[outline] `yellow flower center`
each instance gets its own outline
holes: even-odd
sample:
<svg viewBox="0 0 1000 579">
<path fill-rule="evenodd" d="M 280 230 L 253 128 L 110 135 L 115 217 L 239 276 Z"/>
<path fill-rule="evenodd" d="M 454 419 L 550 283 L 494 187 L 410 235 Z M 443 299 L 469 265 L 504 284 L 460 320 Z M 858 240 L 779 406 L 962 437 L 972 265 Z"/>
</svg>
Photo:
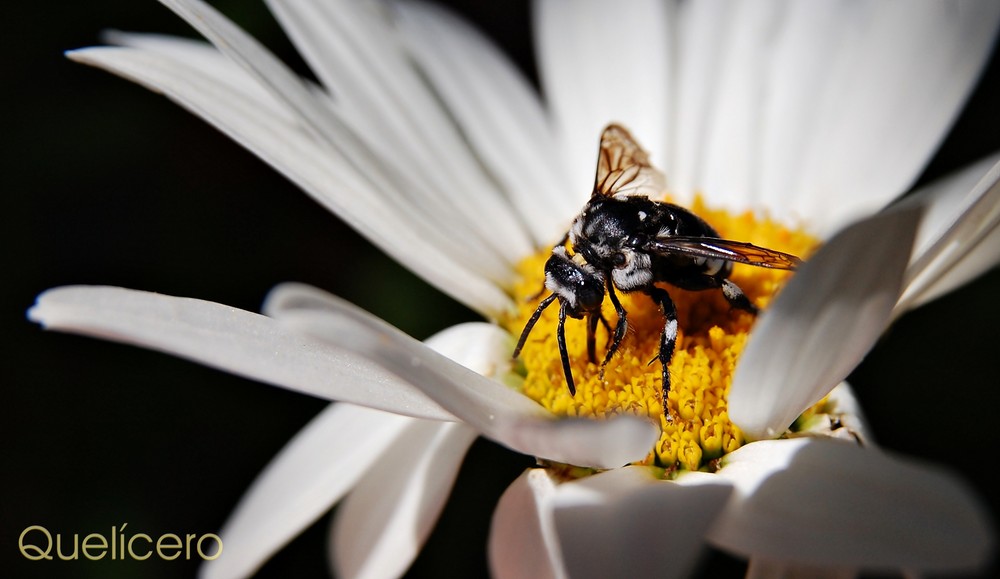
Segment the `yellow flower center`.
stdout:
<svg viewBox="0 0 1000 579">
<path fill-rule="evenodd" d="M 601 379 L 600 366 L 611 337 L 599 323 L 597 332 L 598 364 L 591 363 L 587 353 L 585 320 L 568 319 L 565 324 L 566 342 L 577 392 L 571 397 L 563 372 L 556 337 L 559 309 L 554 305 L 545 311 L 535 325 L 519 356 L 522 392 L 557 415 L 601 418 L 622 413 L 649 417 L 661 423 L 661 436 L 642 464 L 661 466 L 669 471 L 712 469 L 714 460 L 744 444 L 742 432 L 728 419 L 727 400 L 734 369 L 755 318 L 752 314 L 731 308 L 719 290 L 691 292 L 664 285 L 676 305 L 679 328 L 673 357 L 669 365 L 671 387 L 664 405 L 661 372 L 656 358 L 665 321 L 657 305 L 645 293 L 619 294 L 628 315 L 628 332 Z M 750 211 L 734 216 L 722 210 L 707 209 L 698 198 L 690 209 L 714 227 L 722 238 L 743 241 L 804 257 L 815 249 L 818 241 L 802 231 L 788 229 L 771 220 L 754 216 Z M 551 252 L 544 250 L 524 260 L 519 266 L 520 280 L 514 289 L 518 309 L 501 323 L 517 337 L 539 303 L 544 280 L 544 265 Z M 787 279 L 791 272 L 735 264 L 730 277 L 758 308 L 764 309 Z M 613 328 L 617 318 L 609 298 L 603 304 L 605 317 Z"/>
</svg>

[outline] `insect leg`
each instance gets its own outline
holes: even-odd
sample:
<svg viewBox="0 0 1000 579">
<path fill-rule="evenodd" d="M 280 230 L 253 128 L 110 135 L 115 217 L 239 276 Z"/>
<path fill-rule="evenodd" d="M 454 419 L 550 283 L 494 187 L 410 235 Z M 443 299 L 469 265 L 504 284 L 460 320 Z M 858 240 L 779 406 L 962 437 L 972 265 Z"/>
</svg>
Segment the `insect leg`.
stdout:
<svg viewBox="0 0 1000 579">
<path fill-rule="evenodd" d="M 722 279 L 720 285 L 724 296 L 731 306 L 748 312 L 755 315 L 758 313 L 758 308 L 751 303 L 740 287 L 729 279 Z"/>
<path fill-rule="evenodd" d="M 517 358 L 526 341 L 527 338 L 541 314 L 556 298 L 556 294 L 552 294 L 542 300 L 526 324 L 513 351 L 512 358 Z"/>
<path fill-rule="evenodd" d="M 607 286 L 608 294 L 618 316 L 618 319 L 612 340 L 605 357 L 601 365 L 599 377 L 603 380 L 605 367 L 610 361 L 619 347 L 627 329 L 627 312 L 622 305 L 615 292 L 613 284 L 609 279 Z"/>
<path fill-rule="evenodd" d="M 594 315 L 592 314 L 587 316 L 587 348 L 589 361 L 592 363 L 596 363 L 596 342 L 595 338 L 596 328 L 599 320 L 604 319 L 599 315 Z"/>
<path fill-rule="evenodd" d="M 609 323 L 601 311 L 599 311 L 596 315 L 592 315 L 588 320 L 593 328 L 588 328 L 588 349 L 589 361 L 596 364 L 596 355 L 595 334 L 598 321 L 602 324 L 610 338 L 613 331 Z"/>
<path fill-rule="evenodd" d="M 571 395 L 575 395 L 575 385 L 572 374 L 565 337 L 565 323 L 567 314 L 566 309 L 566 303 L 562 302 L 560 305 L 557 330 L 557 341 L 564 373 L 568 388 L 569 388 Z"/>
<path fill-rule="evenodd" d="M 675 347 L 678 329 L 678 324 L 675 305 L 668 292 L 661 288 L 652 285 L 644 290 L 660 307 L 665 319 L 658 356 L 662 370 L 662 381 L 663 403 L 665 408 L 670 385 L 669 366 Z"/>
</svg>

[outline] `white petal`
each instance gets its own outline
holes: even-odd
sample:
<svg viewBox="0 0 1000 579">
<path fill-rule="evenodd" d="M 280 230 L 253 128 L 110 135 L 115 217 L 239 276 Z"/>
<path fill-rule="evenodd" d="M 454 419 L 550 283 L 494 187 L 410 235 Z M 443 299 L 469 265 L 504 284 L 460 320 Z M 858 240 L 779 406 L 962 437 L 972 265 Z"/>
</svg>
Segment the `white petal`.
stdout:
<svg viewBox="0 0 1000 579">
<path fill-rule="evenodd" d="M 530 250 L 529 240 L 509 205 L 493 182 L 480 170 L 480 166 L 440 102 L 413 68 L 411 62 L 381 6 L 348 1 L 318 3 L 307 0 L 273 0 L 269 5 L 319 77 L 334 94 L 345 124 L 383 160 L 396 166 L 407 178 L 422 185 L 418 190 L 430 197 L 424 201 L 442 215 L 455 215 L 456 233 L 464 239 L 478 238 L 495 252 L 514 262 Z M 487 228 L 470 226 L 480 221 L 483 215 L 491 216 Z"/>
<path fill-rule="evenodd" d="M 995 154 L 908 197 L 904 202 L 917 204 L 927 208 L 927 214 L 921 226 L 914 255 L 907 273 L 907 287 L 897 307 L 897 314 L 931 300 L 967 282 L 1000 263 L 1000 155 Z"/>
<path fill-rule="evenodd" d="M 851 37 L 859 28 L 866 6 L 862 3 L 848 3 L 837 0 L 819 0 L 810 2 L 786 2 L 781 5 L 781 25 L 777 27 L 770 42 L 771 52 L 762 72 L 766 79 L 766 90 L 759 94 L 760 102 L 757 150 L 747 152 L 756 164 L 752 194 L 756 206 L 766 208 L 769 215 L 786 223 L 807 223 L 815 227 L 819 217 L 814 207 L 823 201 L 800 189 L 801 165 L 812 147 L 820 146 L 810 128 L 819 123 L 817 113 L 833 85 L 830 75 Z"/>
<path fill-rule="evenodd" d="M 840 3 L 838 7 L 846 18 L 833 20 L 841 32 L 836 46 L 838 51 L 828 62 L 823 86 L 819 88 L 822 97 L 813 110 L 813 122 L 800 127 L 810 136 L 798 162 L 791 162 L 783 167 L 798 167 L 798 180 L 790 184 L 787 194 L 803 195 L 816 202 L 808 215 L 822 236 L 852 219 L 878 209 L 911 185 L 942 139 L 972 89 L 989 54 L 1000 17 L 1000 4 L 992 1 L 952 2 L 922 0 L 915 2 Z"/>
<path fill-rule="evenodd" d="M 918 210 L 911 208 L 885 212 L 855 224 L 838 234 L 803 265 L 758 320 L 736 370 L 729 398 L 730 417 L 750 439 L 769 438 L 782 434 L 801 412 L 824 396 L 856 366 L 890 323 L 892 311 L 902 288 L 903 276 L 920 215 Z"/>
<path fill-rule="evenodd" d="M 656 0 L 633 0 L 628 2 L 545 0 L 536 3 L 534 12 L 535 32 L 543 92 L 547 99 L 567 158 L 570 179 L 567 184 L 581 206 L 592 191 L 600 131 L 610 122 L 620 122 L 626 125 L 650 153 L 655 165 L 662 168 L 667 157 L 667 115 L 669 110 L 670 48 L 670 25 L 673 15 L 669 4 Z"/>
<path fill-rule="evenodd" d="M 488 376 L 501 377 L 509 370 L 511 349 L 510 336 L 497 326 L 481 323 L 464 324 L 447 330 L 445 334 L 429 341 L 446 340 L 476 354 L 472 360 L 479 367 L 472 369 L 434 351 L 373 316 L 317 289 L 297 284 L 286 284 L 274 289 L 264 309 L 296 330 L 360 354 L 422 390 L 432 399 L 486 436 L 519 452 L 565 463 L 603 468 L 614 467 L 643 458 L 657 436 L 657 428 L 645 420 L 625 416 L 605 421 L 558 419 L 539 405 Z"/>
<path fill-rule="evenodd" d="M 571 577 L 688 577 L 702 553 L 703 536 L 725 504 L 733 488 L 717 478 L 708 484 L 682 485 L 656 479 L 649 468 L 629 467 L 609 471 L 558 486 L 552 505 L 554 518 L 566 569 Z"/>
<path fill-rule="evenodd" d="M 293 111 L 276 99 L 254 78 L 210 44 L 201 40 L 147 33 L 133 33 L 112 30 L 103 32 L 100 38 L 109 44 L 136 49 L 161 56 L 165 59 L 182 63 L 188 69 L 196 73 L 194 79 L 203 77 L 212 79 L 222 86 L 228 87 L 245 98 L 251 98 L 260 106 L 264 108 L 269 116 L 278 116 L 285 123 L 297 123 L 299 119 Z M 87 48 L 67 52 L 67 56 L 74 60 L 81 61 L 87 64 L 102 66 L 101 62 L 92 62 L 87 54 L 92 50 Z M 138 82 L 146 82 L 147 78 L 137 78 Z"/>
<path fill-rule="evenodd" d="M 160 0 L 163 4 L 175 12 L 203 35 L 225 54 L 258 80 L 275 98 L 284 103 L 305 121 L 304 125 L 319 139 L 335 143 L 341 130 L 337 119 L 306 86 L 305 82 L 256 41 L 210 6 L 199 0 Z"/>
<path fill-rule="evenodd" d="M 215 303 L 113 287 L 91 286 L 68 286 L 49 290 L 39 296 L 28 317 L 48 329 L 82 334 L 142 346 L 192 360 L 242 376 L 324 398 L 354 402 L 400 414 L 442 420 L 455 420 L 452 416 L 411 386 L 360 356 L 292 332 L 273 319 Z"/>
<path fill-rule="evenodd" d="M 551 242 L 565 230 L 570 220 L 580 209 L 579 196 L 571 194 L 566 182 L 561 158 L 537 93 L 520 72 L 493 44 L 466 23 L 437 5 L 418 2 L 403 2 L 396 5 L 401 30 L 416 63 L 426 74 L 463 128 L 463 132 L 521 211 L 539 245 Z"/>
<path fill-rule="evenodd" d="M 721 69 L 720 63 L 725 45 L 728 16 L 735 8 L 728 3 L 720 2 L 691 2 L 681 5 L 677 11 L 676 42 L 677 47 L 675 75 L 677 80 L 671 86 L 673 107 L 669 133 L 672 139 L 669 145 L 669 157 L 665 167 L 672 192 L 684 203 L 690 202 L 696 192 L 704 192 L 702 184 L 698 182 L 701 177 L 700 165 L 710 122 L 716 76 Z"/>
<path fill-rule="evenodd" d="M 462 251 L 473 250 L 474 260 L 462 262 L 467 267 L 479 269 L 489 279 L 497 283 L 508 283 L 513 275 L 512 263 L 498 259 L 503 253 L 496 238 L 486 233 L 486 228 L 473 226 L 480 214 L 474 210 L 464 213 L 455 209 L 468 208 L 466 202 L 451 195 L 445 198 L 434 187 L 426 187 L 423 182 L 408 178 L 406 170 L 399 166 L 390 151 L 372 149 L 362 136 L 352 129 L 350 117 L 337 110 L 326 95 L 314 90 L 254 39 L 210 6 L 199 0 L 161 0 L 214 44 L 222 52 L 241 66 L 272 94 L 300 117 L 302 127 L 318 141 L 332 147 L 356 172 L 359 177 L 370 182 L 370 187 L 390 200 L 387 210 L 399 203 L 398 214 L 413 219 L 423 219 L 435 224 L 442 230 L 435 237 L 446 231 L 454 236 L 437 248 L 453 248 Z"/>
<path fill-rule="evenodd" d="M 220 55 L 193 48 L 191 44 L 156 42 L 154 51 L 117 48 L 92 48 L 69 53 L 74 60 L 108 69 L 163 93 L 208 121 L 275 167 L 317 200 L 399 261 L 456 299 L 487 315 L 494 315 L 509 306 L 510 300 L 488 277 L 504 276 L 494 271 L 497 265 L 484 254 L 455 241 L 445 229 L 422 216 L 419 209 L 403 203 L 387 202 L 386 192 L 367 182 L 338 153 L 303 130 L 294 113 L 262 90 L 245 90 L 252 80 Z M 148 40 L 140 43 L 145 48 L 155 44 Z M 195 63 L 189 66 L 178 58 L 184 58 Z M 136 43 L 135 36 L 126 40 Z"/>
<path fill-rule="evenodd" d="M 567 577 L 552 517 L 552 502 L 555 495 L 557 483 L 546 469 L 535 468 L 528 470 L 512 483 L 501 497 L 493 516 L 490 529 L 488 551 L 491 574 L 498 579 L 519 579 L 527 577 L 542 579 L 562 579 Z"/>
<path fill-rule="evenodd" d="M 332 536 L 331 563 L 338 577 L 368 579 L 399 577 L 409 568 L 429 535 L 448 497 L 466 452 L 476 437 L 476 432 L 463 424 L 414 421 L 397 442 L 364 477 L 335 512 Z"/>
<path fill-rule="evenodd" d="M 754 442 L 726 456 L 718 475 L 735 483 L 738 492 L 708 537 L 715 544 L 736 554 L 809 565 L 864 568 L 873 570 L 906 569 L 925 572 L 970 571 L 988 561 L 994 541 L 984 508 L 961 481 L 948 473 L 845 442 L 826 439 L 795 439 Z"/>
<path fill-rule="evenodd" d="M 992 227 L 972 246 L 964 249 L 964 253 L 955 261 L 947 266 L 947 270 L 937 272 L 933 275 L 922 275 L 914 280 L 914 291 L 906 295 L 896 311 L 896 315 L 900 315 L 907 310 L 920 306 L 957 289 L 997 266 L 1000 261 L 1000 227 Z"/>
<path fill-rule="evenodd" d="M 923 0 L 916 2 L 845 2 L 838 0 L 819 0 L 807 2 L 693 2 L 680 6 L 673 156 L 668 167 L 672 187 L 683 199 L 700 190 L 712 202 L 740 210 L 749 203 L 784 221 L 804 221 L 824 238 L 850 220 L 878 209 L 910 186 L 941 140 L 969 94 L 989 54 L 1000 13 L 1000 5 L 988 1 L 952 3 Z"/>
<path fill-rule="evenodd" d="M 332 507 L 392 446 L 416 420 L 347 404 L 332 404 L 319 414 L 282 449 L 249 488 L 219 534 L 225 544 L 222 556 L 204 565 L 201 570 L 202 577 L 209 579 L 249 576 L 274 553 Z"/>
<path fill-rule="evenodd" d="M 768 67 L 773 38 L 783 15 L 777 2 L 733 2 L 726 6 L 719 5 L 708 7 L 687 6 L 694 13 L 686 18 L 699 20 L 694 30 L 684 30 L 679 86 L 684 95 L 677 106 L 689 106 L 691 96 L 700 95 L 707 99 L 707 104 L 696 103 L 694 109 L 707 116 L 693 120 L 704 133 L 694 142 L 679 141 L 672 146 L 677 150 L 687 146 L 701 153 L 696 160 L 694 188 L 703 193 L 713 205 L 741 209 L 747 208 L 759 167 L 759 137 L 762 130 L 762 101 L 767 94 Z M 705 33 L 706 24 L 713 28 L 711 35 L 695 37 Z M 693 76 L 693 88 L 684 86 L 686 79 Z M 682 117 L 692 114 L 686 109 L 680 109 L 677 114 Z M 704 47 L 705 43 L 719 42 L 719 47 Z M 705 21 L 709 14 L 719 20 Z M 712 66 L 709 70 L 694 67 Z M 686 193 L 690 184 L 681 189 Z M 699 54 L 704 49 L 706 56 Z"/>
<path fill-rule="evenodd" d="M 343 117 L 337 114 L 326 95 L 312 88 L 254 39 L 212 7 L 200 0 L 161 0 L 161 2 L 183 18 L 210 41 L 223 53 L 244 69 L 280 102 L 293 111 L 301 120 L 301 126 L 318 142 L 328 145 L 338 152 L 362 178 L 371 180 L 375 190 L 387 195 L 394 193 L 394 200 L 406 200 L 404 192 L 416 183 L 407 181 L 391 158 L 378 158 L 350 128 Z M 414 208 L 419 215 L 421 208 L 419 203 Z"/>
</svg>

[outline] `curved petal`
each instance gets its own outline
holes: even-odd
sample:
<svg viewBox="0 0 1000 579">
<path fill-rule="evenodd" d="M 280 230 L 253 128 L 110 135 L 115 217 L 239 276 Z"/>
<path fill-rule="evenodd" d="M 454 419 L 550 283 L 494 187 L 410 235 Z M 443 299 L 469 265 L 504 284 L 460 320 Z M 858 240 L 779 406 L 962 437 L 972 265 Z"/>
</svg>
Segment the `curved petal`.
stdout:
<svg viewBox="0 0 1000 579">
<path fill-rule="evenodd" d="M 704 534 L 724 507 L 732 491 L 731 486 L 718 479 L 695 485 L 681 485 L 657 479 L 649 468 L 628 467 L 605 472 L 558 486 L 552 503 L 553 515 L 567 572 L 573 578 L 632 577 L 688 577 L 703 551 Z"/>
<path fill-rule="evenodd" d="M 674 14 L 669 4 L 658 0 L 634 0 L 626 3 L 601 0 L 574 1 L 564 0 L 542 0 L 534 4 L 535 35 L 543 90 L 567 159 L 570 193 L 581 207 L 592 190 L 599 138 L 602 129 L 610 122 L 620 122 L 626 125 L 650 153 L 655 165 L 662 168 L 667 155 L 670 65 L 670 25 Z"/>
<path fill-rule="evenodd" d="M 492 519 L 489 536 L 488 553 L 491 574 L 498 579 L 517 579 L 528 577 L 543 579 L 563 579 L 567 577 L 552 517 L 552 502 L 555 495 L 557 482 L 546 469 L 534 468 L 526 471 L 508 487 L 500 499 Z"/>
<path fill-rule="evenodd" d="M 402 434 L 415 423 L 439 424 L 412 419 L 352 405 L 339 403 L 330 405 L 301 430 L 264 469 L 247 491 L 219 534 L 225 545 L 222 556 L 203 565 L 199 574 L 206 579 L 249 576 L 278 550 L 327 511 L 359 481 L 365 473 L 381 460 L 387 450 L 400 443 Z"/>
<path fill-rule="evenodd" d="M 333 519 L 331 564 L 338 577 L 363 579 L 400 577 L 413 562 L 430 533 L 446 501 L 465 455 L 476 436 L 476 432 L 461 423 L 438 423 L 426 421 L 413 421 L 392 448 L 381 456 L 377 465 L 369 471 L 338 508 Z"/>
<path fill-rule="evenodd" d="M 989 0 L 954 4 L 929 0 L 913 2 L 837 3 L 842 17 L 826 20 L 822 26 L 837 36 L 836 49 L 827 66 L 812 109 L 812 121 L 799 126 L 809 136 L 807 144 L 792 155 L 777 156 L 778 171 L 795 171 L 796 178 L 776 194 L 788 199 L 797 196 L 810 201 L 805 217 L 816 223 L 818 233 L 826 234 L 850 220 L 880 208 L 911 185 L 946 133 L 975 84 L 992 47 L 1000 15 L 1000 5 Z"/>
<path fill-rule="evenodd" d="M 393 198 L 390 185 L 372 183 L 369 178 L 381 170 L 370 170 L 364 177 L 339 153 L 307 132 L 297 118 L 296 113 L 255 84 L 254 80 L 217 52 L 189 41 L 165 41 L 160 38 L 118 35 L 114 38 L 134 44 L 142 49 L 100 47 L 75 51 L 68 55 L 77 61 L 107 69 L 162 93 L 203 118 L 272 165 L 309 194 L 403 264 L 456 299 L 485 314 L 494 315 L 510 305 L 510 299 L 489 279 L 507 276 L 490 252 L 474 244 L 459 244 L 422 204 Z"/>
<path fill-rule="evenodd" d="M 440 420 L 454 420 L 453 416 L 408 384 L 362 357 L 292 332 L 273 319 L 215 303 L 114 287 L 94 286 L 67 286 L 48 290 L 39 296 L 27 317 L 49 329 L 81 334 L 142 346 L 192 360 L 242 376 L 324 398 L 354 402 L 400 414 Z"/>
<path fill-rule="evenodd" d="M 696 2 L 683 5 L 679 11 L 677 75 L 674 118 L 676 130 L 668 172 L 674 190 L 683 198 L 699 191 L 714 203 L 742 209 L 750 202 L 781 220 L 804 221 L 824 237 L 853 219 L 881 208 L 911 185 L 955 118 L 974 85 L 991 50 L 1000 15 L 1000 5 L 985 0 L 957 4 L 930 0 L 911 2 L 845 2 L 838 0 L 820 0 L 813 2 Z"/>
<path fill-rule="evenodd" d="M 437 188 L 410 176 L 405 168 L 400 166 L 393 153 L 397 143 L 376 142 L 382 132 L 358 127 L 346 111 L 338 111 L 326 95 L 314 90 L 254 39 L 202 0 L 159 0 L 194 27 L 221 51 L 241 66 L 301 118 L 303 127 L 320 141 L 329 144 L 365 178 L 381 188 L 394 193 L 394 200 L 403 203 L 412 199 L 412 212 L 435 221 L 436 213 L 450 230 L 462 233 L 451 240 L 460 239 L 471 246 L 481 246 L 482 265 L 495 264 L 497 269 L 491 272 L 493 282 L 506 282 L 513 276 L 512 262 L 497 263 L 500 256 L 509 256 L 497 236 L 487 233 L 488 228 L 474 226 L 482 212 L 472 200 L 479 197 L 455 197 L 460 193 L 468 193 L 460 188 L 452 189 L 456 194 L 445 196 Z M 513 247 L 529 247 L 523 234 L 511 220 L 503 218 L 510 213 L 498 207 L 491 207 L 505 227 L 500 230 L 510 235 Z M 490 185 L 484 178 L 473 189 L 479 193 Z M 360 14 L 354 11 L 353 18 L 359 21 Z"/>
<path fill-rule="evenodd" d="M 539 405 L 497 381 L 484 376 L 503 377 L 510 367 L 510 336 L 498 327 L 483 323 L 464 324 L 450 329 L 436 339 L 453 341 L 481 351 L 479 368 L 471 369 L 435 352 L 382 321 L 325 292 L 299 284 L 285 284 L 275 289 L 269 297 L 265 310 L 294 329 L 361 355 L 414 385 L 451 412 L 486 436 L 519 452 L 560 462 L 603 468 L 616 467 L 645 457 L 657 434 L 656 426 L 641 419 L 625 416 L 603 421 L 566 419 L 558 420 Z"/>
<path fill-rule="evenodd" d="M 554 137 L 537 93 L 520 72 L 494 45 L 465 22 L 437 5 L 421 2 L 401 2 L 395 5 L 400 30 L 417 65 L 425 73 L 463 129 L 463 133 L 511 198 L 530 228 L 537 245 L 552 243 L 579 209 L 579 198 L 566 187 L 563 160 L 558 154 Z"/>
<path fill-rule="evenodd" d="M 295 112 L 268 92 L 256 79 L 210 44 L 202 40 L 151 33 L 135 33 L 116 30 L 107 30 L 101 33 L 101 40 L 112 46 L 84 48 L 67 51 L 66 56 L 73 60 L 87 65 L 104 67 L 110 71 L 127 77 L 128 70 L 118 71 L 102 62 L 101 57 L 103 50 L 114 54 L 113 47 L 124 47 L 159 56 L 163 59 L 179 63 L 195 74 L 191 81 L 202 77 L 214 80 L 220 87 L 227 87 L 244 98 L 251 99 L 262 108 L 261 113 L 280 118 L 283 123 L 296 124 L 299 120 Z M 138 83 L 149 84 L 149 79 L 142 77 L 135 79 Z M 97 57 L 92 59 L 90 53 L 96 53 Z"/>
<path fill-rule="evenodd" d="M 255 40 L 211 6 L 200 0 L 161 0 L 161 2 L 185 20 L 229 58 L 254 78 L 278 101 L 296 114 L 304 131 L 319 143 L 327 145 L 337 152 L 362 180 L 370 181 L 373 189 L 404 203 L 410 188 L 419 189 L 420 183 L 408 179 L 391 158 L 379 158 L 359 135 L 352 131 L 344 116 L 339 114 L 325 95 L 311 87 Z M 436 208 L 447 215 L 452 208 L 440 202 Z M 414 203 L 412 209 L 418 215 L 422 214 L 422 204 Z M 491 259 L 492 252 L 484 252 L 483 259 Z M 452 219 L 456 226 L 461 227 L 462 219 Z M 421 200 L 429 202 L 434 198 L 429 194 Z"/>
<path fill-rule="evenodd" d="M 334 94 L 345 124 L 387 164 L 395 165 L 406 178 L 420 183 L 437 208 L 445 214 L 456 212 L 463 224 L 456 228 L 462 237 L 478 238 L 489 245 L 494 252 L 513 262 L 531 250 L 529 240 L 508 202 L 484 172 L 446 110 L 415 69 L 383 7 L 378 4 L 349 1 L 317 2 L 309 0 L 271 0 L 269 6 L 317 75 Z M 481 228 L 465 226 L 480 220 L 482 215 L 490 215 L 488 233 Z"/>
<path fill-rule="evenodd" d="M 726 456 L 718 475 L 732 482 L 738 491 L 709 534 L 710 542 L 743 556 L 808 565 L 857 568 L 873 570 L 906 569 L 922 572 L 971 571 L 989 560 L 995 540 L 983 507 L 965 484 L 947 472 L 845 442 L 826 439 L 795 439 L 754 442 Z"/>
<path fill-rule="evenodd" d="M 823 397 L 856 366 L 890 323 L 893 308 L 902 290 L 903 275 L 908 261 L 920 214 L 918 210 L 910 208 L 884 212 L 849 227 L 834 237 L 803 265 L 758 320 L 736 369 L 729 398 L 730 417 L 750 439 L 770 438 L 782 434 L 801 412 Z"/>
<path fill-rule="evenodd" d="M 926 207 L 926 215 L 919 232 L 913 258 L 907 272 L 907 287 L 897 306 L 897 314 L 927 302 L 959 286 L 1000 263 L 1000 154 L 995 154 L 908 197 L 904 202 Z"/>
</svg>

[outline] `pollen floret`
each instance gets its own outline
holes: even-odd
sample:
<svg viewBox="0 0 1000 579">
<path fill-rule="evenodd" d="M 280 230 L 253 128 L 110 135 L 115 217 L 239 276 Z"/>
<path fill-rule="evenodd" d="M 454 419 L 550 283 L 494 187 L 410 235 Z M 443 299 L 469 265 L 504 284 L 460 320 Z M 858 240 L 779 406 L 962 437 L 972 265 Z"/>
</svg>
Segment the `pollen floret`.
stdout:
<svg viewBox="0 0 1000 579">
<path fill-rule="evenodd" d="M 610 332 L 598 323 L 595 364 L 588 358 L 585 321 L 569 319 L 565 326 L 567 348 L 577 391 L 571 396 L 564 377 L 556 335 L 558 308 L 548 308 L 537 321 L 520 354 L 523 392 L 557 415 L 602 418 L 620 413 L 648 417 L 661 425 L 661 436 L 643 463 L 664 467 L 667 474 L 679 470 L 711 470 L 714 460 L 744 444 L 742 432 L 728 419 L 727 397 L 735 368 L 755 318 L 747 312 L 732 309 L 719 291 L 690 292 L 664 285 L 677 307 L 678 329 L 677 342 L 669 368 L 672 384 L 664 408 L 661 373 L 657 356 L 665 319 L 657 306 L 643 293 L 618 294 L 628 315 L 628 331 L 618 351 L 605 368 L 602 378 L 600 365 L 610 341 Z M 748 212 L 733 216 L 723 211 L 712 211 L 697 200 L 691 209 L 717 229 L 722 237 L 746 241 L 805 257 L 815 249 L 816 241 L 802 231 L 793 231 Z M 544 264 L 550 253 L 544 250 L 520 263 L 521 278 L 514 290 L 520 308 L 503 324 L 517 336 L 542 298 Z M 790 272 L 736 265 L 730 277 L 759 309 L 767 306 Z M 602 310 L 611 329 L 618 320 L 608 298 Z"/>
</svg>

